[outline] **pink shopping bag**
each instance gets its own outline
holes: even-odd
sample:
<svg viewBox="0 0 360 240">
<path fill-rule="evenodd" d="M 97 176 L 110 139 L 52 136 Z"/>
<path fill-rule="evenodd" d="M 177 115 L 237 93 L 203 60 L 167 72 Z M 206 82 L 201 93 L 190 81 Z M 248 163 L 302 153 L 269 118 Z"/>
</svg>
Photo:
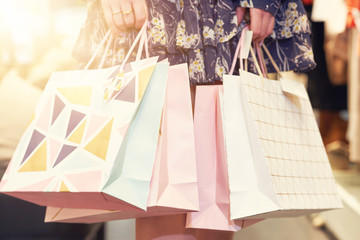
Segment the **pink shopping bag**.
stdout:
<svg viewBox="0 0 360 240">
<path fill-rule="evenodd" d="M 164 215 L 196 211 L 199 209 L 196 163 L 195 154 L 194 131 L 188 75 L 187 64 L 181 64 L 169 67 L 169 74 L 164 107 L 156 157 L 155 164 L 150 185 L 150 193 L 146 211 L 136 210 L 115 211 L 107 210 L 58 208 L 54 207 L 47 207 L 45 221 L 50 222 L 78 222 L 87 223 L 107 221 L 121 219 Z"/>
<path fill-rule="evenodd" d="M 243 220 L 236 222 L 230 219 L 230 193 L 228 179 L 228 174 L 225 151 L 224 139 L 219 94 L 222 90 L 222 86 L 198 86 L 196 89 L 195 112 L 194 116 L 195 140 L 198 175 L 200 211 L 187 214 L 187 227 L 227 231 L 236 231 L 255 223 L 261 220 Z"/>
</svg>

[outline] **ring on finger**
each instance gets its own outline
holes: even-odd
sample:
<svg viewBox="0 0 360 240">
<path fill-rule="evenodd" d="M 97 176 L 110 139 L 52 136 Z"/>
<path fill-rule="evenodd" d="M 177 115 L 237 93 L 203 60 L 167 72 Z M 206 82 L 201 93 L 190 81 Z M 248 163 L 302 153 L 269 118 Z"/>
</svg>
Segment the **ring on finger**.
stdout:
<svg viewBox="0 0 360 240">
<path fill-rule="evenodd" d="M 126 15 L 128 15 L 132 13 L 133 11 L 132 7 L 131 9 L 126 9 L 128 10 L 121 11 L 121 14 L 125 16 Z"/>
<path fill-rule="evenodd" d="M 120 10 L 118 11 L 112 12 L 112 15 L 118 14 L 123 12 Z"/>
</svg>

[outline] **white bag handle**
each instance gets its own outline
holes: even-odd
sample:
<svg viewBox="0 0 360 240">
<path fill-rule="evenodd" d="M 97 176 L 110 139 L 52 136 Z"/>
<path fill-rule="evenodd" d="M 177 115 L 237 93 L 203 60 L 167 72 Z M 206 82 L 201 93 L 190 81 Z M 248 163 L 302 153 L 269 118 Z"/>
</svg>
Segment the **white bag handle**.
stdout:
<svg viewBox="0 0 360 240">
<path fill-rule="evenodd" d="M 147 39 L 146 34 L 146 30 L 148 22 L 146 21 L 140 30 L 129 50 L 122 63 L 120 67 L 120 71 L 122 71 L 124 66 L 128 60 L 128 59 L 133 51 L 135 47 L 139 41 L 140 39 L 139 49 L 137 53 L 136 60 L 138 60 L 140 59 L 144 43 L 146 46 L 145 45 L 146 56 L 149 56 L 147 44 L 148 44 L 147 41 L 144 41 Z"/>
<path fill-rule="evenodd" d="M 101 48 L 109 37 L 110 37 L 111 33 L 111 30 L 107 30 L 109 31 L 107 32 L 102 40 L 95 51 L 87 64 L 84 69 L 84 70 L 88 70 L 90 66 L 93 62 L 94 60 Z M 105 53 L 104 54 L 105 56 Z"/>
<path fill-rule="evenodd" d="M 146 33 L 146 29 L 148 22 L 146 21 L 139 32 L 130 48 L 121 65 L 120 70 L 123 70 L 124 65 L 125 65 L 138 42 L 140 41 L 139 48 L 136 56 L 136 60 L 140 60 L 143 48 L 144 44 L 145 45 L 145 49 L 146 57 L 150 56 L 149 55 L 147 37 Z M 104 53 L 101 60 L 99 65 L 98 68 L 102 68 L 104 64 L 108 50 L 110 46 L 114 39 L 114 35 L 111 32 L 111 30 L 108 30 L 104 37 L 98 46 L 94 53 L 85 67 L 84 70 L 88 70 L 90 66 L 105 43 L 107 40 L 107 44 L 105 48 Z"/>
<path fill-rule="evenodd" d="M 99 69 L 103 68 L 107 54 L 109 48 L 111 44 L 114 39 L 114 35 L 112 34 L 111 33 L 107 44 L 105 48 L 104 53 L 98 66 L 98 70 Z"/>
<path fill-rule="evenodd" d="M 123 73 L 123 70 L 125 65 L 138 42 L 140 41 L 136 57 L 136 61 L 140 60 L 143 50 L 144 44 L 145 46 L 146 57 L 148 57 L 149 56 L 147 38 L 146 28 L 147 26 L 147 22 L 145 22 L 145 23 L 139 32 L 134 41 L 123 61 L 119 69 L 119 73 Z M 118 77 L 120 78 L 115 77 L 117 78 L 113 78 L 107 87 L 105 91 L 107 92 L 106 95 L 107 97 L 104 98 L 104 102 L 106 102 L 113 98 L 114 94 L 112 93 L 120 91 L 127 85 L 120 84 L 123 85 L 120 89 L 117 89 L 117 85 L 123 81 L 125 79 L 122 77 Z"/>
<path fill-rule="evenodd" d="M 247 35 L 246 33 L 251 31 L 246 26 L 242 31 L 241 36 L 237 45 L 234 57 L 229 74 L 232 75 L 235 68 L 235 66 L 237 59 L 240 53 L 240 70 L 244 70 L 243 62 L 244 58 L 246 61 L 247 53 L 248 49 L 249 49 L 251 54 L 254 59 L 254 62 L 258 72 L 261 77 L 263 77 L 262 72 L 260 69 L 259 64 L 257 60 L 253 49 L 251 46 L 251 41 L 248 41 L 250 40 L 245 38 L 251 36 L 245 36 Z"/>
</svg>

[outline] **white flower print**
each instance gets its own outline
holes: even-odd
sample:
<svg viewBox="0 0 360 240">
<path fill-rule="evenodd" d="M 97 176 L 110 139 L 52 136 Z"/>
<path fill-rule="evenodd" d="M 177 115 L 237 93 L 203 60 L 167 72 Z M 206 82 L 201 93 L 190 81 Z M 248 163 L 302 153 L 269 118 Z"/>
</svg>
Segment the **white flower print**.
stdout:
<svg viewBox="0 0 360 240">
<path fill-rule="evenodd" d="M 215 40 L 215 31 L 208 26 L 204 26 L 203 30 L 203 34 L 204 38 L 209 38 L 207 39 Z"/>
<path fill-rule="evenodd" d="M 226 72 L 225 67 L 220 63 L 219 59 L 217 59 L 215 69 L 215 73 L 222 79 L 223 74 L 227 73 Z"/>
<path fill-rule="evenodd" d="M 286 5 L 286 8 L 284 12 L 285 19 L 282 21 L 278 21 L 277 24 L 281 27 L 278 32 L 279 37 L 284 38 L 289 38 L 294 36 L 294 34 L 300 34 L 307 31 L 308 25 L 307 16 L 303 13 L 299 13 L 298 8 L 298 6 L 296 2 L 291 2 Z"/>
<path fill-rule="evenodd" d="M 205 72 L 204 61 L 202 53 L 201 54 L 200 49 L 197 49 L 196 51 L 196 55 L 195 59 L 190 59 L 189 66 L 189 74 L 191 78 L 195 78 L 196 75 L 200 74 L 204 76 L 205 76 Z"/>
<path fill-rule="evenodd" d="M 252 0 L 241 0 L 240 2 L 240 6 L 243 7 L 250 8 L 254 7 Z"/>
<path fill-rule="evenodd" d="M 300 50 L 305 53 L 303 55 L 303 56 L 306 60 L 310 60 L 312 61 L 314 60 L 314 56 L 312 48 L 308 46 L 304 45 L 296 44 L 296 45 L 299 49 Z"/>
<path fill-rule="evenodd" d="M 297 8 L 297 4 L 294 2 L 290 2 L 289 4 L 288 2 L 288 7 L 293 10 L 296 10 Z"/>
<path fill-rule="evenodd" d="M 150 34 L 150 39 L 154 44 L 157 43 L 164 45 L 166 44 L 166 40 L 165 25 L 162 15 L 157 16 L 159 17 L 153 17 L 151 21 L 151 24 L 154 26 L 150 29 L 149 36 Z"/>
<path fill-rule="evenodd" d="M 193 34 L 187 35 L 186 33 L 186 29 L 185 22 L 186 21 L 182 20 L 177 24 L 176 42 L 177 46 L 181 46 L 186 48 L 190 48 L 198 43 L 199 39 L 199 35 L 197 34 Z"/>
</svg>

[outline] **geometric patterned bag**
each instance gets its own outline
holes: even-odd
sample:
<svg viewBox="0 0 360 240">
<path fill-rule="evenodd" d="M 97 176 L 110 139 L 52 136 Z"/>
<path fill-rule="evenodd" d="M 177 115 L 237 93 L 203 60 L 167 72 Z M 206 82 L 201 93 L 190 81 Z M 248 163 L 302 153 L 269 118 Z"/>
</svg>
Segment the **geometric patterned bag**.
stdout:
<svg viewBox="0 0 360 240">
<path fill-rule="evenodd" d="M 109 85 L 109 81 L 118 76 L 119 66 L 107 69 L 69 71 L 53 73 L 37 106 L 34 119 L 30 124 L 20 141 L 14 155 L 0 184 L 0 191 L 9 195 L 41 205 L 75 208 L 114 209 L 132 209 L 137 208 L 146 209 L 150 183 L 156 152 L 158 133 L 166 86 L 168 63 L 156 63 L 158 58 L 150 58 L 128 64 L 124 69 L 124 81 L 125 87 L 110 101 L 104 102 L 104 93 Z"/>
<path fill-rule="evenodd" d="M 149 217 L 165 215 L 172 215 L 199 210 L 199 205 L 196 163 L 194 136 L 194 130 L 191 98 L 187 64 L 171 65 L 168 71 L 168 79 L 166 89 L 166 96 L 163 110 L 155 163 L 153 170 L 150 186 L 150 191 L 146 211 L 142 210 L 116 210 L 82 209 L 47 207 L 45 222 L 52 222 L 92 223 L 131 218 Z"/>
</svg>

